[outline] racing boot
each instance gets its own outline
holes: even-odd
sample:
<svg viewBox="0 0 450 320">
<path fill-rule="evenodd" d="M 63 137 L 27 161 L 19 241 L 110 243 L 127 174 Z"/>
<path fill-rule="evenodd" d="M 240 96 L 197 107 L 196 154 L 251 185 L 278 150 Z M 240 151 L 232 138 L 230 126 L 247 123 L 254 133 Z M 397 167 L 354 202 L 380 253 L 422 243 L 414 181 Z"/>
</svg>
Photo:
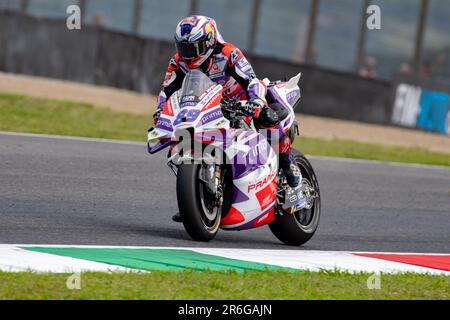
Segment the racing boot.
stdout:
<svg viewBox="0 0 450 320">
<path fill-rule="evenodd" d="M 172 215 L 172 220 L 175 222 L 180 223 L 182 222 L 182 218 L 179 212 L 177 212 L 173 217 Z"/>
<path fill-rule="evenodd" d="M 279 161 L 280 167 L 284 174 L 286 178 L 288 185 L 292 188 L 296 188 L 300 184 L 302 177 L 301 172 L 299 168 L 290 154 L 291 145 L 291 141 L 288 136 L 284 136 L 280 142 L 280 150 Z"/>
</svg>

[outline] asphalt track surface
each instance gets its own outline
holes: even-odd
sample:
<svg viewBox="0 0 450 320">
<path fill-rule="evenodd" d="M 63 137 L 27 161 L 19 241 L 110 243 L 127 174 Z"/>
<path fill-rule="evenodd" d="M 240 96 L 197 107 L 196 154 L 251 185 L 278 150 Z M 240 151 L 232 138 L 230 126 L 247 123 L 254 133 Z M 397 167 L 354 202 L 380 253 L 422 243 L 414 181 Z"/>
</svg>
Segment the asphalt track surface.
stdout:
<svg viewBox="0 0 450 320">
<path fill-rule="evenodd" d="M 0 134 L 0 244 L 63 244 L 202 247 L 291 249 L 278 241 L 267 227 L 241 232 L 219 230 L 218 236 L 210 243 L 200 243 L 190 240 L 182 225 L 172 221 L 171 217 L 177 210 L 174 176 L 165 163 L 164 154 L 148 155 L 144 144 L 129 144 Z M 345 161 L 312 157 L 311 161 L 318 175 L 322 198 L 322 214 L 319 228 L 314 237 L 298 250 L 331 250 L 450 253 L 450 168 L 399 165 L 360 161 Z"/>
</svg>

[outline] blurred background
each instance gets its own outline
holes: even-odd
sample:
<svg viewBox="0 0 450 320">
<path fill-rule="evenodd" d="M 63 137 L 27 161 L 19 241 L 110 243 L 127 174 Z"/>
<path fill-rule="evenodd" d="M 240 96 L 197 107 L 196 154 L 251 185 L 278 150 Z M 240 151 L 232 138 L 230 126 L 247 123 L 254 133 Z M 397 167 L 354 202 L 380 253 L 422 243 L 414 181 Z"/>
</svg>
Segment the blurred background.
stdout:
<svg viewBox="0 0 450 320">
<path fill-rule="evenodd" d="M 0 0 L 0 70 L 124 88 L 155 95 L 159 90 L 168 61 L 174 50 L 172 39 L 177 22 L 189 14 L 202 14 L 216 19 L 220 31 L 226 40 L 240 47 L 248 56 L 260 78 L 268 77 L 273 80 L 294 76 L 298 72 L 303 72 L 302 85 L 304 103 L 301 112 L 314 115 L 380 124 L 401 126 L 449 134 L 450 80 L 450 1 L 444 0 L 183 0 Z M 69 4 L 79 4 L 82 15 L 82 30 L 70 31 L 65 27 L 66 9 Z M 367 8 L 371 3 L 381 7 L 381 30 L 370 30 L 366 28 Z"/>
</svg>

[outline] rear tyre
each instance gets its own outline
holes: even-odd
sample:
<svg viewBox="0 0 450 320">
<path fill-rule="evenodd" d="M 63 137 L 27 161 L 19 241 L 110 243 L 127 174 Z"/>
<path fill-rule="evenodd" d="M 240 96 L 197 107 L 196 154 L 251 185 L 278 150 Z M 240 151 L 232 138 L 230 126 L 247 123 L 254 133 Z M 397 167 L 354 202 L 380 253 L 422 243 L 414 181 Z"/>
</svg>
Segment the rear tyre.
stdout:
<svg viewBox="0 0 450 320">
<path fill-rule="evenodd" d="M 315 190 L 316 196 L 313 200 L 313 206 L 309 209 L 303 209 L 291 214 L 283 212 L 283 215 L 277 215 L 276 219 L 269 225 L 271 231 L 279 240 L 288 245 L 299 246 L 311 239 L 318 227 L 320 216 L 320 192 L 317 178 L 310 163 L 304 155 L 295 149 L 291 149 L 291 153 L 301 171 L 303 179 Z"/>
<path fill-rule="evenodd" d="M 205 190 L 199 177 L 199 173 L 201 168 L 201 164 L 183 164 L 179 166 L 177 173 L 177 196 L 178 206 L 184 227 L 187 232 L 193 240 L 200 241 L 211 241 L 216 235 L 220 226 L 221 212 L 220 207 L 217 211 L 215 215 L 208 211 L 208 195 Z"/>
</svg>

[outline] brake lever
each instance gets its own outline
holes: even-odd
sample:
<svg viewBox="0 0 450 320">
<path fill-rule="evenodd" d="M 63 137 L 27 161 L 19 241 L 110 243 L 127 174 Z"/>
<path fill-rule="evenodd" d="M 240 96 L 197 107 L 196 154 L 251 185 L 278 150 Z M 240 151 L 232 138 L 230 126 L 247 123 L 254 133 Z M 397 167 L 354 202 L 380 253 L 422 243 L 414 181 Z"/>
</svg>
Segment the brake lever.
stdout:
<svg viewBox="0 0 450 320">
<path fill-rule="evenodd" d="M 221 104 L 222 109 L 226 112 L 232 117 L 248 117 L 253 115 L 254 109 L 251 105 L 248 104 L 244 105 L 238 101 L 234 101 L 233 100 L 229 101 L 223 101 Z"/>
<path fill-rule="evenodd" d="M 245 106 L 241 104 L 241 112 L 245 117 L 249 117 L 253 116 L 254 112 L 254 108 L 253 105 L 247 103 Z"/>
</svg>

